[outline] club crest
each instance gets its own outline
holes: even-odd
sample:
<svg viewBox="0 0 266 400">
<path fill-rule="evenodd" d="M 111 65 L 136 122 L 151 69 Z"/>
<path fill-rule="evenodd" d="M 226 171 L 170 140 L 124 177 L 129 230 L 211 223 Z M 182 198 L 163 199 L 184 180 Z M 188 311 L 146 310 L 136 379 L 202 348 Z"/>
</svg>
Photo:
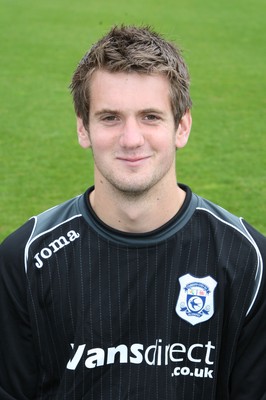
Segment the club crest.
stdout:
<svg viewBox="0 0 266 400">
<path fill-rule="evenodd" d="M 176 312 L 180 317 L 188 322 L 193 325 L 206 321 L 212 317 L 214 313 L 214 291 L 218 283 L 210 276 L 202 278 L 197 278 L 189 274 L 187 274 L 179 278 L 180 286 L 180 291 L 176 306 Z"/>
</svg>

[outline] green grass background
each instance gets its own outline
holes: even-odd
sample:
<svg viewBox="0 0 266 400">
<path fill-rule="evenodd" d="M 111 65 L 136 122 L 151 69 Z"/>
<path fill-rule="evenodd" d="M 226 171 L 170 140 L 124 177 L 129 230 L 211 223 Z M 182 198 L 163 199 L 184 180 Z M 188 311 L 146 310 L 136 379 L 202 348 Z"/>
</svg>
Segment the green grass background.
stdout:
<svg viewBox="0 0 266 400">
<path fill-rule="evenodd" d="M 33 0 L 0 0 L 0 33 L 1 53 L 0 57 L 1 187 L 0 204 L 1 208 L 0 239 L 2 239 L 31 216 L 80 193 L 93 183 L 92 161 L 90 152 L 82 150 L 77 144 L 74 112 L 68 86 L 77 63 L 90 46 L 114 24 L 148 24 L 181 46 L 191 74 L 193 106 L 193 128 L 188 146 L 177 154 L 177 168 L 179 181 L 189 184 L 195 192 L 219 204 L 247 220 L 265 234 L 266 230 L 265 217 L 266 174 L 265 147 L 265 71 L 266 57 L 265 0 L 225 0 L 221 1 L 175 0 L 96 1 L 86 0 L 47 0 L 40 2 Z"/>
</svg>

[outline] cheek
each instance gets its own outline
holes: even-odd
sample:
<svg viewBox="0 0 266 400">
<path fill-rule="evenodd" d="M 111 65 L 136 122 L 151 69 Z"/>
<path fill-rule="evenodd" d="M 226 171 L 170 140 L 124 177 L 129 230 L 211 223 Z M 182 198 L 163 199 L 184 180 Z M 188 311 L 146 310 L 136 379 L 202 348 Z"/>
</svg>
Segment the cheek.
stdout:
<svg viewBox="0 0 266 400">
<path fill-rule="evenodd" d="M 171 153 L 176 151 L 176 137 L 174 133 L 172 133 L 168 134 L 170 133 L 166 131 L 160 136 L 160 140 L 156 141 L 158 142 L 157 145 L 158 150 L 165 153 Z"/>
<path fill-rule="evenodd" d="M 94 132 L 90 139 L 91 139 L 91 147 L 94 154 L 95 155 L 97 154 L 98 158 L 104 157 L 105 154 L 112 152 L 115 150 L 115 144 L 116 142 L 113 137 L 105 133 L 103 134 L 100 132 Z"/>
</svg>

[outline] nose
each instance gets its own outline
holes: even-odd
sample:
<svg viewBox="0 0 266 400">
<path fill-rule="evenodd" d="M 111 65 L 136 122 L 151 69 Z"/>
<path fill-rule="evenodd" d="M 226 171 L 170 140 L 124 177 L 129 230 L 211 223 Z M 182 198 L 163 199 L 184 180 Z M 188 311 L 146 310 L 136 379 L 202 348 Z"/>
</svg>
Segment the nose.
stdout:
<svg viewBox="0 0 266 400">
<path fill-rule="evenodd" d="M 122 132 L 120 138 L 120 145 L 125 148 L 136 148 L 142 146 L 144 143 L 144 138 L 142 130 L 143 129 L 135 118 L 131 117 L 126 120 L 123 126 Z"/>
</svg>

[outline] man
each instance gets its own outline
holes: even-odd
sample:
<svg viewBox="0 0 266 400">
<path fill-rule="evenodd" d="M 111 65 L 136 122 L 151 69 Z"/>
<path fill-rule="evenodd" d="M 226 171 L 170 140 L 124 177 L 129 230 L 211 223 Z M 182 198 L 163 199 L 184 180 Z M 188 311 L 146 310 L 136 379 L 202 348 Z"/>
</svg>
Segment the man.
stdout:
<svg viewBox="0 0 266 400">
<path fill-rule="evenodd" d="M 263 271 L 265 256 L 265 238 L 243 220 L 193 193 L 187 186 L 176 183 L 175 159 L 176 149 L 186 146 L 191 128 L 189 75 L 179 50 L 148 28 L 122 27 L 114 28 L 86 54 L 76 69 L 71 85 L 76 113 L 79 143 L 84 148 L 91 148 L 95 165 L 94 184 L 86 193 L 34 217 L 6 239 L 1 248 L 0 289 L 0 335 L 1 339 L 0 394 L 1 399 L 169 400 L 266 400 L 266 394 L 266 324 L 265 275 Z"/>
</svg>

